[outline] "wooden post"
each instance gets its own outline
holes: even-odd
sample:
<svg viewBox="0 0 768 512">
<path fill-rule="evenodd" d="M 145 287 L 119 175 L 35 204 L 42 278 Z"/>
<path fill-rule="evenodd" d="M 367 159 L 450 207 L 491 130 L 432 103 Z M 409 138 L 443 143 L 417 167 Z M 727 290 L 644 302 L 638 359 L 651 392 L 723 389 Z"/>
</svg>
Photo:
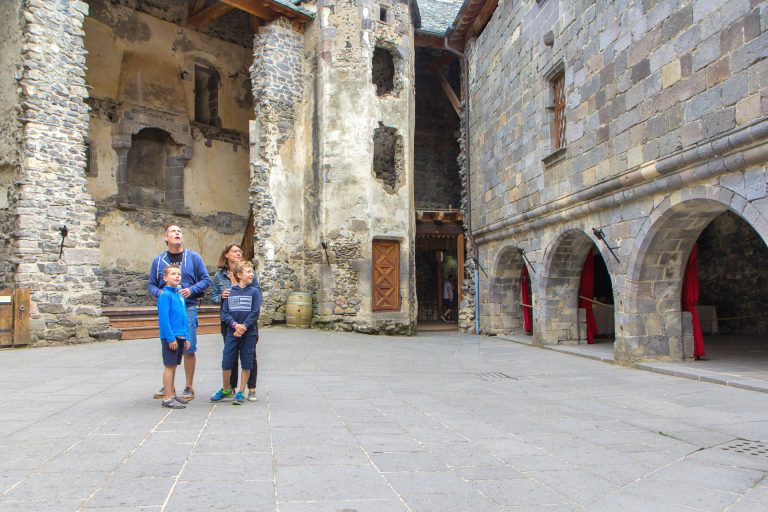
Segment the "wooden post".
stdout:
<svg viewBox="0 0 768 512">
<path fill-rule="evenodd" d="M 443 250 L 441 249 L 439 254 L 443 254 L 443 259 L 436 262 L 437 276 L 437 291 L 438 317 L 442 317 L 444 312 L 443 299 L 443 289 L 444 271 L 443 273 L 445 255 Z M 436 257 L 439 253 L 435 253 Z M 436 319 L 439 320 L 440 318 Z"/>
<path fill-rule="evenodd" d="M 14 344 L 15 346 L 28 344 L 30 339 L 29 334 L 30 300 L 30 291 L 27 287 L 14 290 L 13 306 L 14 306 L 13 330 Z"/>
<path fill-rule="evenodd" d="M 13 291 L 9 289 L 3 289 L 0 293 L 0 346 L 9 346 L 13 344 Z"/>
</svg>

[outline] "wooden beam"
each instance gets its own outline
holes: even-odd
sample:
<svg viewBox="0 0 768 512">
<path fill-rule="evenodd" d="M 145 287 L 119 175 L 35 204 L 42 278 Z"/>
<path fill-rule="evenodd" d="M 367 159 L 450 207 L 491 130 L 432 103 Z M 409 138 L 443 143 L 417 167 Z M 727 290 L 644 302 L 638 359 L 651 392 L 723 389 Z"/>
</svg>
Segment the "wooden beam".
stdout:
<svg viewBox="0 0 768 512">
<path fill-rule="evenodd" d="M 432 69 L 439 69 L 449 63 L 453 61 L 457 58 L 454 54 L 448 52 L 444 52 L 444 55 L 436 59 L 429 64 Z"/>
<path fill-rule="evenodd" d="M 188 18 L 187 23 L 188 27 L 193 28 L 197 28 L 226 13 L 232 10 L 232 6 L 221 3 L 216 3 L 196 13 Z"/>
<path fill-rule="evenodd" d="M 221 2 L 233 7 L 241 10 L 265 20 L 270 21 L 281 15 L 305 23 L 313 20 L 310 16 L 275 2 L 268 0 L 220 0 Z"/>
<path fill-rule="evenodd" d="M 250 0 L 219 0 L 223 3 L 231 7 L 241 10 L 266 21 L 270 21 L 276 18 L 277 16 L 276 12 L 267 7 L 257 4 L 257 2 Z"/>
<path fill-rule="evenodd" d="M 432 35 L 420 33 L 416 33 L 414 39 L 414 46 L 419 47 L 424 47 L 440 49 L 444 48 L 444 41 L 442 37 L 436 35 Z"/>
<path fill-rule="evenodd" d="M 498 5 L 498 0 L 490 0 L 485 3 L 482 8 L 476 16 L 468 30 L 464 39 L 465 41 L 481 33 L 484 28 L 487 24 Z"/>
<path fill-rule="evenodd" d="M 440 69 L 434 69 L 440 83 L 440 84 L 458 116 L 461 116 L 461 103 L 457 96 L 452 87 Z"/>
<path fill-rule="evenodd" d="M 189 0 L 188 13 L 188 18 L 190 18 L 198 12 L 202 10 L 206 0 Z"/>
</svg>

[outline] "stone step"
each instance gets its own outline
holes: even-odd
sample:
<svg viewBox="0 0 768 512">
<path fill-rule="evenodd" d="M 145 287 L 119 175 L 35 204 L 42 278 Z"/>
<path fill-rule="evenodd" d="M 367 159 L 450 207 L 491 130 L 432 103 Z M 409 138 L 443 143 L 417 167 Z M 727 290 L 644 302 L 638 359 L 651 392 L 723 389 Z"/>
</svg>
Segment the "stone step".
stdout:
<svg viewBox="0 0 768 512">
<path fill-rule="evenodd" d="M 153 307 L 139 307 L 122 307 L 102 308 L 103 313 L 110 318 L 110 326 L 121 331 L 123 340 L 134 339 L 159 338 L 159 331 L 157 321 L 157 309 Z M 219 306 L 201 306 L 198 310 L 198 334 L 215 334 L 220 332 Z"/>
</svg>

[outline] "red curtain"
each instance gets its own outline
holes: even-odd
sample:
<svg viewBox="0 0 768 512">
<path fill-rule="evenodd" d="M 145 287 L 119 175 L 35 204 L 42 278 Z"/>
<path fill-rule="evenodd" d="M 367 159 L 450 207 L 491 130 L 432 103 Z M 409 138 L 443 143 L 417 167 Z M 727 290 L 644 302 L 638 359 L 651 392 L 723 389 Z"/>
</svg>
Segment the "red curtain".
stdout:
<svg viewBox="0 0 768 512">
<path fill-rule="evenodd" d="M 583 266 L 579 291 L 579 297 L 584 297 L 592 300 L 594 293 L 594 267 L 593 250 L 590 249 Z M 590 344 L 594 343 L 594 338 L 597 328 L 592 302 L 579 298 L 577 307 L 586 309 L 587 342 Z"/>
<path fill-rule="evenodd" d="M 532 306 L 531 297 L 529 290 L 530 283 L 529 282 L 529 273 L 526 265 L 523 265 L 520 278 L 521 296 L 521 300 L 523 316 L 523 325 L 526 333 L 532 333 L 532 308 L 527 306 Z"/>
<path fill-rule="evenodd" d="M 699 298 L 699 287 L 697 265 L 697 244 L 692 249 L 686 266 L 681 299 L 683 311 L 689 311 L 692 317 L 692 321 L 694 342 L 694 356 L 696 359 L 705 357 L 704 343 L 698 314 L 696 308 Z"/>
</svg>

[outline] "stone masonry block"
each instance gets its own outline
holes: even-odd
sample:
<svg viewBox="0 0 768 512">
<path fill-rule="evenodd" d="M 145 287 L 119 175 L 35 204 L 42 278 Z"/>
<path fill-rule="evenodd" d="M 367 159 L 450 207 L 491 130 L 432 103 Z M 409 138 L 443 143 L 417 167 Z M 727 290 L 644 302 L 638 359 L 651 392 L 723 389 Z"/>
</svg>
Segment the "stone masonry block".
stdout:
<svg viewBox="0 0 768 512">
<path fill-rule="evenodd" d="M 760 94 L 753 94 L 743 99 L 736 104 L 736 109 L 735 118 L 737 124 L 746 124 L 760 117 L 761 115 L 761 99 Z"/>
<path fill-rule="evenodd" d="M 768 186 L 767 182 L 768 178 L 764 169 L 753 169 L 745 172 L 746 201 L 753 201 L 768 196 Z"/>
<path fill-rule="evenodd" d="M 708 65 L 718 59 L 721 55 L 720 46 L 720 39 L 719 35 L 715 35 L 704 41 L 699 44 L 692 53 L 693 57 L 693 70 L 696 71 Z"/>
</svg>

